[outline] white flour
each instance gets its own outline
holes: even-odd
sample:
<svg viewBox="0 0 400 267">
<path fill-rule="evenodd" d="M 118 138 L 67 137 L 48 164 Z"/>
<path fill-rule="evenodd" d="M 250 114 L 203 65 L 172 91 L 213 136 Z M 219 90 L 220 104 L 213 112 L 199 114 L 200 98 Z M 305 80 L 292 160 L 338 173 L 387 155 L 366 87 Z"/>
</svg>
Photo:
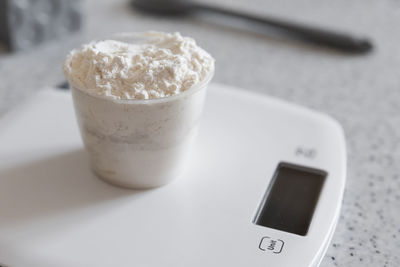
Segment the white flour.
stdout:
<svg viewBox="0 0 400 267">
<path fill-rule="evenodd" d="M 132 188 L 148 188 L 163 185 L 180 176 L 187 165 L 191 145 L 195 137 L 200 119 L 205 98 L 207 85 L 214 73 L 214 60 L 209 54 L 197 46 L 193 39 L 183 37 L 179 34 L 153 33 L 140 34 L 141 41 L 135 40 L 130 43 L 112 40 L 94 42 L 70 53 L 64 65 L 65 74 L 71 85 L 76 114 L 84 143 L 89 155 L 93 170 L 102 178 L 114 184 Z M 138 99 L 150 99 L 144 102 Z M 122 101 L 130 98 L 133 101 Z"/>
<path fill-rule="evenodd" d="M 147 41 L 143 43 L 130 43 L 112 40 L 94 42 L 84 45 L 78 50 L 74 50 L 68 55 L 64 65 L 64 73 L 73 87 L 88 91 L 115 99 L 149 99 L 166 97 L 178 94 L 203 81 L 214 68 L 214 60 L 208 53 L 198 46 L 192 38 L 183 37 L 178 33 L 147 32 L 140 35 Z"/>
</svg>

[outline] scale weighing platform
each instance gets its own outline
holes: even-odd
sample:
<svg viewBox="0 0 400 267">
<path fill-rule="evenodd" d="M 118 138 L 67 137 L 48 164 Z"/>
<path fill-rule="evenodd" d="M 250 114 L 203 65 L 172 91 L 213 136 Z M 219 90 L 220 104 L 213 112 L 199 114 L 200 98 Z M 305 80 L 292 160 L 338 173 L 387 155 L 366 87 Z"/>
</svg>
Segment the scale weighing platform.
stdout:
<svg viewBox="0 0 400 267">
<path fill-rule="evenodd" d="M 171 266 L 176 267 L 224 266 L 281 267 L 318 267 L 331 240 L 339 216 L 346 176 L 346 152 L 343 132 L 339 124 L 326 115 L 276 99 L 213 83 L 209 89 L 199 133 L 189 166 L 182 177 L 165 186 L 156 189 L 136 191 L 112 186 L 95 177 L 90 170 L 76 124 L 70 92 L 53 89 L 42 90 L 38 95 L 5 117 L 0 124 L 0 267 L 130 267 L 134 266 L 145 267 Z"/>
</svg>

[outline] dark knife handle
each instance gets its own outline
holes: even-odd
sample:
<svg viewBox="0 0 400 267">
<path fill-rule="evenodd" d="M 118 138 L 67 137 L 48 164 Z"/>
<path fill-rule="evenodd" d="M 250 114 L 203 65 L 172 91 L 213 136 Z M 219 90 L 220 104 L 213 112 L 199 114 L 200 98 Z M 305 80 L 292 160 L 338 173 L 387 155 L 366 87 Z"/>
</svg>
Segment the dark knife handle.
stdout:
<svg viewBox="0 0 400 267">
<path fill-rule="evenodd" d="M 355 37 L 348 34 L 319 28 L 281 20 L 273 18 L 261 17 L 255 15 L 214 6 L 210 6 L 202 4 L 196 4 L 196 10 L 200 10 L 238 17 L 244 19 L 268 25 L 281 30 L 292 36 L 314 43 L 327 46 L 345 51 L 357 53 L 367 53 L 373 49 L 373 44 L 369 39 L 360 37 Z"/>
</svg>

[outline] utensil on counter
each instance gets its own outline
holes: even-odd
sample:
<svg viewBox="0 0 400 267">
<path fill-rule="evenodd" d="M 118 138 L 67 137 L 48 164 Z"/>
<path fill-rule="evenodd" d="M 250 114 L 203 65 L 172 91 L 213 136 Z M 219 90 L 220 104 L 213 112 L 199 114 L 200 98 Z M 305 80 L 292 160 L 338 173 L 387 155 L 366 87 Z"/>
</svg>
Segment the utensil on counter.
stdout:
<svg viewBox="0 0 400 267">
<path fill-rule="evenodd" d="M 132 0 L 132 5 L 137 9 L 149 13 L 172 16 L 185 15 L 189 15 L 202 12 L 207 12 L 225 15 L 239 18 L 263 24 L 281 30 L 281 31 L 299 39 L 316 44 L 321 45 L 348 52 L 357 53 L 365 53 L 369 52 L 373 49 L 373 45 L 369 38 L 353 36 L 349 34 L 321 28 L 313 26 L 296 23 L 276 18 L 268 17 L 263 17 L 252 14 L 223 7 L 213 6 L 196 2 L 181 0 Z"/>
<path fill-rule="evenodd" d="M 63 81 L 58 84 L 56 86 L 57 89 L 65 90 L 69 90 L 70 88 L 69 83 L 67 81 Z"/>
</svg>

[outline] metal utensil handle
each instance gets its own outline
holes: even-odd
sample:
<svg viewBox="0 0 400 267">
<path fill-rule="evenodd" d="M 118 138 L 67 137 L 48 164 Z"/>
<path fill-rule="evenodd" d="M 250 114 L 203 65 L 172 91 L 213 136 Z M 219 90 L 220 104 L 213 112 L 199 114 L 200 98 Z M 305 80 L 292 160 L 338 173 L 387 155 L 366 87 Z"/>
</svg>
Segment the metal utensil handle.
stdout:
<svg viewBox="0 0 400 267">
<path fill-rule="evenodd" d="M 362 38 L 351 36 L 351 35 L 334 31 L 323 29 L 316 27 L 280 20 L 281 19 L 263 17 L 239 11 L 231 10 L 215 6 L 210 6 L 202 4 L 195 4 L 196 9 L 211 12 L 233 16 L 252 21 L 268 25 L 279 29 L 298 38 L 306 40 L 315 43 L 350 52 L 365 53 L 370 51 L 373 47 L 371 41 L 366 38 Z"/>
</svg>

